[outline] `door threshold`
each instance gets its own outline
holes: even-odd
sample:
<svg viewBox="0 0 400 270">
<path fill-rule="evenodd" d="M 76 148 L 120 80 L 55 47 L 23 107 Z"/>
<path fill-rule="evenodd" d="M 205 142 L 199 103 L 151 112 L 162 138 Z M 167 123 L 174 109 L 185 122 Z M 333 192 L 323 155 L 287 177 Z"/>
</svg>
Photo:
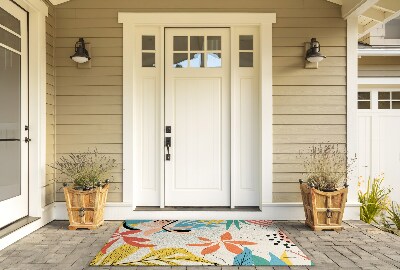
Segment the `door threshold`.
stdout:
<svg viewBox="0 0 400 270">
<path fill-rule="evenodd" d="M 26 216 L 28 217 L 24 217 L 4 227 L 0 228 L 0 239 L 1 239 L 23 227 L 35 221 L 40 219 L 41 218 Z"/>
<path fill-rule="evenodd" d="M 162 208 L 155 206 L 139 206 L 133 211 L 212 211 L 218 211 L 239 212 L 261 212 L 261 211 L 260 207 L 256 206 L 242 206 L 233 208 L 229 207 L 208 207 L 210 206 L 204 207 L 184 207 L 186 206 L 172 207 L 170 206 Z"/>
</svg>

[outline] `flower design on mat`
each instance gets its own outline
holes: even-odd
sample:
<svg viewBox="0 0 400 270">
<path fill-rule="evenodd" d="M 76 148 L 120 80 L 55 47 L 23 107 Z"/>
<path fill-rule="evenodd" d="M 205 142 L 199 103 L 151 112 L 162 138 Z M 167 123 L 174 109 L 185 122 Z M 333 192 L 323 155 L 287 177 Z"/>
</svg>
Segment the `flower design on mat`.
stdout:
<svg viewBox="0 0 400 270">
<path fill-rule="evenodd" d="M 110 240 L 101 250 L 102 253 L 105 254 L 107 253 L 107 249 L 113 245 L 116 242 L 121 239 L 122 240 L 128 245 L 140 248 L 143 247 L 155 247 L 156 245 L 145 243 L 146 242 L 150 241 L 150 239 L 142 238 L 134 236 L 134 234 L 141 232 L 141 230 L 137 230 L 121 231 L 121 227 L 117 229 L 117 230 L 112 236 Z"/>
<path fill-rule="evenodd" d="M 267 227 L 272 225 L 273 223 L 273 221 L 269 220 L 246 220 L 246 222 L 257 225 L 262 226 L 263 226 Z"/>
<path fill-rule="evenodd" d="M 247 241 L 234 240 L 233 241 L 232 236 L 228 231 L 220 236 L 220 240 L 216 241 L 213 241 L 207 238 L 202 237 L 198 237 L 198 239 L 202 241 L 204 243 L 188 244 L 186 245 L 191 246 L 205 247 L 201 252 L 202 255 L 210 254 L 215 252 L 220 249 L 222 243 L 224 245 L 227 250 L 235 254 L 239 254 L 243 252 L 243 249 L 239 246 L 251 245 L 255 245 L 258 243 Z"/>
</svg>

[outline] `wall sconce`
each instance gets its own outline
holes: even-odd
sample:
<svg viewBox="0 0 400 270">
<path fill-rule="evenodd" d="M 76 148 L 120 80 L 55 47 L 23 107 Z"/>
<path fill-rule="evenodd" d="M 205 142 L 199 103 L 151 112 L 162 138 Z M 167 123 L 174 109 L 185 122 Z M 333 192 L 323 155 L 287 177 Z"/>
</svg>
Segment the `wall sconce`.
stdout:
<svg viewBox="0 0 400 270">
<path fill-rule="evenodd" d="M 323 55 L 320 52 L 320 45 L 316 38 L 312 38 L 310 42 L 305 43 L 306 56 L 305 59 L 306 59 L 305 68 L 314 68 L 314 69 L 318 68 L 318 63 L 327 57 Z"/>
<path fill-rule="evenodd" d="M 75 54 L 69 57 L 71 58 L 71 59 L 79 64 L 85 63 L 91 59 L 88 52 L 85 47 L 85 43 L 83 38 L 79 38 L 78 42 L 76 42 L 75 47 Z"/>
</svg>

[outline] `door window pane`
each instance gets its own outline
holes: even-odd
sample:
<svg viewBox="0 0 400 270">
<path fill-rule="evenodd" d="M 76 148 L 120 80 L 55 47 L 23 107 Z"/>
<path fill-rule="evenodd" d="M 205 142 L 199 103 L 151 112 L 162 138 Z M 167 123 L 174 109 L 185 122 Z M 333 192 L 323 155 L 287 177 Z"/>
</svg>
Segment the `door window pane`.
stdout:
<svg viewBox="0 0 400 270">
<path fill-rule="evenodd" d="M 204 67 L 204 54 L 202 53 L 191 53 L 190 56 L 190 67 L 196 67 L 194 68 Z"/>
<path fill-rule="evenodd" d="M 222 64 L 221 53 L 208 53 L 207 56 L 207 67 L 214 68 L 222 67 Z"/>
<path fill-rule="evenodd" d="M 211 51 L 212 50 L 221 50 L 221 37 L 219 36 L 208 36 L 207 39 L 207 50 Z"/>
<path fill-rule="evenodd" d="M 142 50 L 155 50 L 155 36 L 142 36 Z"/>
<path fill-rule="evenodd" d="M 175 52 L 176 51 L 187 51 L 188 49 L 188 37 L 186 36 L 174 36 L 173 47 Z"/>
<path fill-rule="evenodd" d="M 239 55 L 239 67 L 253 67 L 253 53 L 251 52 L 240 52 Z"/>
<path fill-rule="evenodd" d="M 20 152 L 21 143 L 20 102 L 21 98 L 20 95 L 21 67 L 20 69 L 21 62 L 20 55 L 4 48 L 0 46 L 0 173 L 0 201 L 12 198 L 21 194 L 21 190 L 20 159 L 21 161 Z"/>
<path fill-rule="evenodd" d="M 390 101 L 378 101 L 378 108 L 381 109 L 390 109 Z"/>
<path fill-rule="evenodd" d="M 1 43 L 18 51 L 22 50 L 21 49 L 21 42 L 20 38 L 3 29 L 4 28 L 0 28 L 0 43 Z"/>
<path fill-rule="evenodd" d="M 20 21 L 16 18 L 14 17 L 6 11 L 4 9 L 0 8 L 0 24 L 6 27 L 14 32 L 18 34 L 21 34 L 20 29 Z"/>
<path fill-rule="evenodd" d="M 381 100 L 390 100 L 390 92 L 378 92 L 378 99 Z"/>
<path fill-rule="evenodd" d="M 142 67 L 155 67 L 155 53 L 142 53 Z"/>
<path fill-rule="evenodd" d="M 191 36 L 190 39 L 190 50 L 193 51 L 203 51 L 204 49 L 204 37 L 202 36 Z"/>
<path fill-rule="evenodd" d="M 400 100 L 400 92 L 396 91 L 397 92 L 392 92 L 392 99 L 395 100 Z"/>
<path fill-rule="evenodd" d="M 392 104 L 392 109 L 400 109 L 400 101 L 393 101 Z"/>
<path fill-rule="evenodd" d="M 178 68 L 184 68 L 188 67 L 188 54 L 186 53 L 174 53 L 173 56 L 173 67 Z"/>
<path fill-rule="evenodd" d="M 239 38 L 239 50 L 253 50 L 253 36 L 251 35 L 240 35 Z"/>
<path fill-rule="evenodd" d="M 358 95 L 358 100 L 370 100 L 370 92 L 359 92 Z"/>
<path fill-rule="evenodd" d="M 370 109 L 370 101 L 358 101 L 358 109 Z"/>
</svg>

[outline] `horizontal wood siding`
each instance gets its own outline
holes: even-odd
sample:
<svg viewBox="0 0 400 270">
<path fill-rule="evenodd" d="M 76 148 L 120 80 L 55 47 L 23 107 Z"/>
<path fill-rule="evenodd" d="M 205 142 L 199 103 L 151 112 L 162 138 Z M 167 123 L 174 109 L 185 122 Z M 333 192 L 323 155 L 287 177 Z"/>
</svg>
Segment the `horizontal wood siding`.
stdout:
<svg viewBox="0 0 400 270">
<path fill-rule="evenodd" d="M 390 56 L 372 56 L 366 57 L 368 56 L 364 56 L 359 59 L 359 77 L 400 77 L 400 57 Z"/>
<path fill-rule="evenodd" d="M 321 0 L 283 0 L 277 1 L 255 0 L 246 1 L 240 0 L 221 1 L 207 0 L 202 1 L 158 0 L 137 1 L 127 0 L 74 0 L 57 6 L 56 50 L 57 92 L 57 155 L 85 150 L 89 147 L 97 147 L 101 152 L 111 154 L 117 158 L 118 162 L 122 162 L 122 25 L 117 23 L 118 12 L 140 11 L 145 12 L 191 12 L 269 12 L 277 14 L 277 23 L 273 25 L 273 76 L 274 144 L 273 201 L 278 202 L 295 202 L 301 200 L 297 181 L 302 175 L 301 161 L 296 158 L 299 150 L 305 149 L 315 143 L 326 142 L 338 143 L 345 148 L 346 138 L 346 23 L 341 17 L 340 6 Z M 84 37 L 87 42 L 91 43 L 92 69 L 78 69 L 69 58 L 73 51 L 73 46 L 79 37 Z M 308 42 L 312 37 L 316 37 L 321 44 L 321 51 L 329 57 L 320 64 L 320 69 L 304 69 L 304 42 Z M 122 201 L 122 170 L 116 170 L 110 192 L 109 201 Z M 58 191 L 56 200 L 63 200 L 62 194 Z"/>
<path fill-rule="evenodd" d="M 47 138 L 46 149 L 46 164 L 53 164 L 55 160 L 55 120 L 55 65 L 54 61 L 55 51 L 55 33 L 56 29 L 55 24 L 55 10 L 53 5 L 47 1 L 49 15 L 46 18 L 46 72 L 47 76 L 46 85 L 46 109 L 47 119 L 46 134 Z M 43 188 L 45 196 L 43 197 L 42 206 L 55 202 L 55 170 L 48 167 L 46 170 L 46 182 Z"/>
</svg>

